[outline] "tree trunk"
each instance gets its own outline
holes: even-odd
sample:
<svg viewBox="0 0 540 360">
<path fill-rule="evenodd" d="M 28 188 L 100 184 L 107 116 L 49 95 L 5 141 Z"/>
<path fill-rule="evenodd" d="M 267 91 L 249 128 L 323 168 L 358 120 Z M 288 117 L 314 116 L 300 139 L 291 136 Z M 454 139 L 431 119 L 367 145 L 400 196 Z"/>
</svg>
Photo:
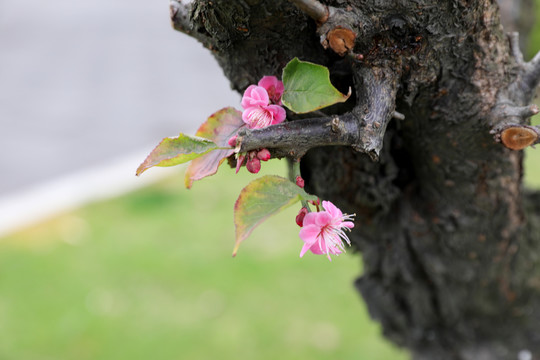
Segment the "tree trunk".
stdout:
<svg viewBox="0 0 540 360">
<path fill-rule="evenodd" d="M 537 141 L 538 129 L 527 125 L 528 118 L 539 110 L 529 105 L 540 76 L 540 56 L 525 64 L 515 35 L 508 37 L 502 30 L 497 2 L 486 0 L 429 1 L 425 0 L 338 0 L 318 2 L 314 0 L 201 0 L 185 3 L 175 0 L 171 1 L 172 26 L 200 40 L 213 53 L 236 91 L 240 92 L 266 75 L 280 76 L 283 66 L 294 57 L 328 66 L 334 83 L 344 93 L 351 85 L 357 99 L 324 110 L 326 114 L 339 115 L 345 122 L 353 118 L 359 127 L 349 146 L 314 147 L 302 158 L 301 167 L 308 191 L 338 204 L 345 212 L 357 214 L 356 227 L 351 234 L 354 246 L 362 252 L 365 272 L 355 284 L 367 303 L 371 315 L 381 323 L 386 337 L 412 351 L 416 359 L 540 359 L 540 196 L 522 190 L 522 152 L 518 150 Z M 265 134 L 246 132 L 244 149 L 261 147 Z M 344 28 L 355 36 L 352 47 L 345 38 L 331 31 Z M 406 116 L 404 120 L 392 119 L 396 111 Z M 289 112 L 288 120 L 299 118 Z M 280 151 L 279 142 L 273 150 Z"/>
</svg>

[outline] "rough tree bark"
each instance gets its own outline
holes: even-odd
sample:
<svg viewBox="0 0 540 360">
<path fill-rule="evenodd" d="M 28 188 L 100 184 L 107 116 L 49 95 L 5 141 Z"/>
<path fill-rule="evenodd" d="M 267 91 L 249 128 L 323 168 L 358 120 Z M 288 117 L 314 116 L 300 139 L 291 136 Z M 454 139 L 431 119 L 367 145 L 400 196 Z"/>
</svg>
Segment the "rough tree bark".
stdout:
<svg viewBox="0 0 540 360">
<path fill-rule="evenodd" d="M 528 63 L 522 59 L 516 34 L 508 36 L 501 27 L 498 4 L 493 0 L 392 0 L 290 0 L 172 0 L 171 9 L 172 26 L 200 40 L 215 56 L 235 90 L 241 92 L 264 75 L 280 75 L 285 64 L 295 57 L 330 67 L 333 83 L 344 92 L 352 85 L 356 95 L 343 105 L 331 107 L 315 119 L 303 118 L 297 127 L 287 123 L 263 130 L 245 131 L 239 138 L 243 150 L 269 147 L 277 156 L 302 157 L 301 168 L 309 191 L 338 204 L 345 212 L 357 214 L 356 228 L 352 234 L 354 246 L 362 252 L 365 271 L 355 282 L 373 317 L 382 324 L 386 338 L 410 349 L 416 359 L 540 359 L 540 195 L 522 189 L 522 148 L 537 142 L 539 130 L 528 125 L 528 119 L 539 109 L 529 104 L 540 79 L 540 54 Z M 288 114 L 289 121 L 300 118 L 292 114 Z"/>
</svg>

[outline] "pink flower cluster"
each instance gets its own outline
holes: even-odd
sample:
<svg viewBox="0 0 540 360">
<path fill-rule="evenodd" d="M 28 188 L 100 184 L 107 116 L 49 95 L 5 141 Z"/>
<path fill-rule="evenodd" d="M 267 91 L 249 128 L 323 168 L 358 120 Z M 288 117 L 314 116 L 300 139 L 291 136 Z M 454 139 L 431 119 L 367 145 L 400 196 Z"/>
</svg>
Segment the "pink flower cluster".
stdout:
<svg viewBox="0 0 540 360">
<path fill-rule="evenodd" d="M 323 201 L 322 204 L 324 211 L 312 212 L 307 212 L 307 208 L 302 208 L 296 219 L 297 223 L 302 227 L 299 234 L 300 237 L 304 243 L 300 253 L 301 258 L 309 250 L 315 254 L 326 254 L 329 260 L 331 260 L 330 254 L 339 254 L 345 251 L 343 240 L 350 246 L 350 241 L 344 230 L 351 230 L 354 226 L 354 215 L 343 214 L 342 211 L 329 201 Z"/>
<path fill-rule="evenodd" d="M 274 76 L 264 76 L 257 85 L 250 85 L 244 93 L 241 104 L 244 109 L 242 117 L 248 128 L 253 129 L 261 128 L 280 123 L 284 121 L 286 116 L 285 110 L 281 106 L 281 99 L 284 89 L 283 83 Z"/>
<path fill-rule="evenodd" d="M 264 76 L 257 85 L 250 85 L 244 93 L 241 104 L 244 109 L 242 114 L 242 118 L 248 128 L 253 129 L 263 128 L 271 125 L 278 124 L 284 121 L 286 116 L 285 110 L 281 106 L 281 99 L 284 89 L 283 83 L 274 76 Z M 261 166 L 261 161 L 269 161 L 271 154 L 267 149 L 252 150 L 245 154 L 238 154 L 236 170 L 237 174 L 245 160 L 247 170 L 252 173 L 259 173 Z M 230 146 L 235 147 L 237 136 L 233 136 L 228 142 Z"/>
</svg>

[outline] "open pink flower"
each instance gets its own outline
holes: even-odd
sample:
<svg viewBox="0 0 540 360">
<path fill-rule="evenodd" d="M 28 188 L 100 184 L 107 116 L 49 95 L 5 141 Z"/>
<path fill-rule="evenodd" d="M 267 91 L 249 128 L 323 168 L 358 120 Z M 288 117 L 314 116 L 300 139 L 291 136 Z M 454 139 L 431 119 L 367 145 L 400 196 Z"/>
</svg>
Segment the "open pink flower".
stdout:
<svg viewBox="0 0 540 360">
<path fill-rule="evenodd" d="M 283 92 L 283 83 L 274 76 L 264 76 L 259 83 L 259 86 L 255 85 L 250 85 L 244 93 L 241 104 L 244 109 L 242 116 L 243 121 L 247 124 L 248 128 L 253 129 L 266 127 L 266 126 L 278 124 L 284 121 L 286 117 L 286 113 L 284 109 L 275 103 L 281 103 L 281 95 Z M 271 99 L 274 104 L 270 103 Z"/>
<path fill-rule="evenodd" d="M 281 105 L 281 97 L 284 91 L 284 87 L 283 82 L 279 80 L 274 76 L 265 76 L 259 81 L 258 86 L 266 89 L 268 94 L 269 98 L 274 104 Z"/>
<path fill-rule="evenodd" d="M 246 123 L 248 128 L 253 129 L 261 128 L 266 127 L 270 125 L 278 124 L 284 121 L 286 117 L 286 113 L 284 109 L 280 106 L 276 105 L 268 105 L 266 106 L 254 106 L 246 108 L 243 113 L 242 116 L 243 121 Z"/>
<path fill-rule="evenodd" d="M 242 99 L 241 104 L 244 109 L 257 106 L 266 106 L 270 104 L 269 96 L 267 90 L 263 87 L 254 85 L 250 85 L 245 91 Z"/>
<path fill-rule="evenodd" d="M 329 260 L 331 260 L 330 254 L 339 254 L 345 251 L 343 240 L 350 246 L 350 241 L 344 230 L 349 230 L 354 227 L 353 219 L 354 215 L 343 214 L 335 205 L 328 201 L 323 201 L 323 205 L 324 211 L 316 212 L 311 212 L 305 215 L 303 222 L 303 226 L 299 234 L 300 237 L 304 243 L 300 253 L 300 258 L 309 250 L 315 254 L 326 254 Z"/>
</svg>

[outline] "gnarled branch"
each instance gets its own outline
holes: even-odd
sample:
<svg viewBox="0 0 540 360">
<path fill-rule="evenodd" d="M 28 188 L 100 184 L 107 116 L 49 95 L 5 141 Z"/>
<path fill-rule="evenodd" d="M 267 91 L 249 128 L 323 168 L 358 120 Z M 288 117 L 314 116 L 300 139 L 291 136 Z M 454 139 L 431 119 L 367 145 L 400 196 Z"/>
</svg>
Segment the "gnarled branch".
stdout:
<svg viewBox="0 0 540 360">
<path fill-rule="evenodd" d="M 265 128 L 252 130 L 246 129 L 240 131 L 237 140 L 237 151 L 241 153 L 256 149 L 265 148 L 272 150 L 274 157 L 289 157 L 295 159 L 302 157 L 309 149 L 321 146 L 328 146 L 343 145 L 356 147 L 359 141 L 359 124 L 358 120 L 354 114 L 349 113 L 341 116 L 305 119 L 293 121 L 271 126 Z"/>
<path fill-rule="evenodd" d="M 395 102 L 397 91 L 397 83 L 400 75 L 395 70 L 388 67 L 371 66 L 373 67 L 359 66 L 355 74 L 355 86 L 357 93 L 357 105 L 354 110 L 355 114 L 361 121 L 360 149 L 369 154 L 373 160 L 377 160 L 383 144 L 384 137 L 388 123 L 395 115 Z"/>
<path fill-rule="evenodd" d="M 296 159 L 301 157 L 311 148 L 322 146 L 340 145 L 351 146 L 356 150 L 368 154 L 372 160 L 377 161 L 382 147 L 387 125 L 393 117 L 404 118 L 402 114 L 395 112 L 395 98 L 397 91 L 398 74 L 392 69 L 385 67 L 367 67 L 361 66 L 355 72 L 355 86 L 357 90 L 357 104 L 352 112 L 339 116 L 305 119 L 293 121 L 260 129 L 250 130 L 246 129 L 239 132 L 237 140 L 237 152 L 244 152 L 256 149 L 265 148 L 271 149 L 276 157 L 288 157 Z"/>
</svg>

